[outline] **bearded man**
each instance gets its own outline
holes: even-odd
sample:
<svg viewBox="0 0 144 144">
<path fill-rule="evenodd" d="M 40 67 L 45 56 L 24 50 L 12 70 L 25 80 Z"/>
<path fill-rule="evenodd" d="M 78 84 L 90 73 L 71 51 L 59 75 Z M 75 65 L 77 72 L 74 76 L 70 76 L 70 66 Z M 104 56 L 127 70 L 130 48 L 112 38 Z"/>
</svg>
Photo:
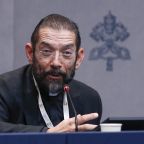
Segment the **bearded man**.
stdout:
<svg viewBox="0 0 144 144">
<path fill-rule="evenodd" d="M 38 24 L 34 30 L 31 37 L 31 42 L 26 44 L 25 49 L 29 64 L 18 69 L 1 75 L 0 78 L 0 132 L 62 132 L 85 131 L 94 130 L 100 122 L 102 111 L 102 106 L 100 97 L 98 93 L 93 89 L 83 83 L 73 79 L 76 69 L 78 69 L 84 57 L 84 50 L 81 46 L 81 39 L 78 27 L 73 21 L 66 17 L 58 14 L 52 14 L 43 18 Z M 66 84 L 68 89 L 64 90 Z"/>
</svg>

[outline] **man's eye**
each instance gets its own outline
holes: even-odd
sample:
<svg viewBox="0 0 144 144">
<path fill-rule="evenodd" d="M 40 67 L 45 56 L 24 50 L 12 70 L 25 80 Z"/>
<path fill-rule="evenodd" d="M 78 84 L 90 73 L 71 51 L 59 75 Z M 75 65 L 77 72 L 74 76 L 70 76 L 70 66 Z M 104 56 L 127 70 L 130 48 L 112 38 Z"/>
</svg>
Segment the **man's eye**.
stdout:
<svg viewBox="0 0 144 144">
<path fill-rule="evenodd" d="M 68 57 L 72 56 L 72 52 L 68 51 L 64 51 L 63 54 L 64 56 Z"/>
<path fill-rule="evenodd" d="M 51 55 L 52 53 L 52 51 L 47 49 L 44 49 L 40 51 L 42 54 L 42 55 L 47 56 Z"/>
</svg>

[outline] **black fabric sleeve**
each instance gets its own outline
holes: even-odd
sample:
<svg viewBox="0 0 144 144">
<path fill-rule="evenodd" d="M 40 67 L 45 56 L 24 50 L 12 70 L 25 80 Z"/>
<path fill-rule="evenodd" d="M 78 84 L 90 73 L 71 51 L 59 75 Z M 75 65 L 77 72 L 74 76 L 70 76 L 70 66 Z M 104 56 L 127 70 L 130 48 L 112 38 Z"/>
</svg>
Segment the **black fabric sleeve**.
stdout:
<svg viewBox="0 0 144 144">
<path fill-rule="evenodd" d="M 18 124 L 14 124 L 6 122 L 4 122 L 0 121 L 0 133 L 5 132 L 3 133 L 8 132 L 46 132 L 48 128 L 47 128 L 43 126 L 34 126 L 30 125 Z"/>
<path fill-rule="evenodd" d="M 26 125 L 21 123 L 22 124 L 18 123 L 20 122 L 14 123 L 9 120 L 10 115 L 12 112 L 10 112 L 9 106 L 3 97 L 0 94 L 0 133 L 15 132 L 46 132 L 48 128 L 43 126 L 30 125 Z M 15 113 L 15 115 L 18 115 L 17 109 L 15 109 Z M 15 117 L 13 114 L 12 114 L 13 116 L 14 117 Z M 14 104 L 13 107 L 15 106 Z"/>
</svg>

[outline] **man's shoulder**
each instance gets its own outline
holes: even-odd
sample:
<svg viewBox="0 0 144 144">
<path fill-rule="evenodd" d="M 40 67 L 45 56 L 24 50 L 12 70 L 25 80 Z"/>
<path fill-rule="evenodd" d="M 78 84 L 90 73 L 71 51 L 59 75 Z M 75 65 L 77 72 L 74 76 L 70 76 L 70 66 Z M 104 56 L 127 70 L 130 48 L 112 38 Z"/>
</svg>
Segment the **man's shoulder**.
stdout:
<svg viewBox="0 0 144 144">
<path fill-rule="evenodd" d="M 21 85 L 26 78 L 26 76 L 30 68 L 30 67 L 31 66 L 27 65 L 25 66 L 24 66 L 20 68 L 16 69 L 12 71 L 7 72 L 0 75 L 0 86 L 2 90 L 3 88 L 3 90 L 8 88 L 9 89 L 15 89 L 21 86 Z"/>
<path fill-rule="evenodd" d="M 0 81 L 3 80 L 3 81 L 16 80 L 17 78 L 22 76 L 30 67 L 29 65 L 26 65 L 24 66 L 11 71 L 1 74 L 0 75 Z"/>
<path fill-rule="evenodd" d="M 70 84 L 70 88 L 71 86 L 72 88 L 75 92 L 80 93 L 84 95 L 90 94 L 88 95 L 98 96 L 99 98 L 99 95 L 97 91 L 96 89 L 95 91 L 95 89 L 80 81 L 76 80 L 72 80 Z"/>
</svg>

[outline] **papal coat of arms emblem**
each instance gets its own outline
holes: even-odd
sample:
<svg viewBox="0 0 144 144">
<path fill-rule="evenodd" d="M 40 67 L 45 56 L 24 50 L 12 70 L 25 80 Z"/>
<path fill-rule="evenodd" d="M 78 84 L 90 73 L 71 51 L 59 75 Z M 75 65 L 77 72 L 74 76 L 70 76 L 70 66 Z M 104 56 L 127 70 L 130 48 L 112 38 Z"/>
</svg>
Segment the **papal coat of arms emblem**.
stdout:
<svg viewBox="0 0 144 144">
<path fill-rule="evenodd" d="M 99 23 L 93 28 L 91 34 L 90 32 L 90 36 L 97 42 L 101 42 L 102 43 L 101 46 L 93 48 L 90 52 L 89 59 L 90 60 L 95 60 L 102 59 L 106 61 L 106 70 L 109 71 L 113 71 L 113 61 L 117 59 L 128 60 L 130 59 L 130 53 L 128 49 L 124 47 L 119 45 L 119 43 L 121 43 L 126 40 L 129 36 L 130 35 L 126 28 L 122 23 L 118 22 L 116 22 L 116 16 L 115 16 L 110 12 L 105 16 L 104 17 L 104 21 L 103 23 Z"/>
</svg>

